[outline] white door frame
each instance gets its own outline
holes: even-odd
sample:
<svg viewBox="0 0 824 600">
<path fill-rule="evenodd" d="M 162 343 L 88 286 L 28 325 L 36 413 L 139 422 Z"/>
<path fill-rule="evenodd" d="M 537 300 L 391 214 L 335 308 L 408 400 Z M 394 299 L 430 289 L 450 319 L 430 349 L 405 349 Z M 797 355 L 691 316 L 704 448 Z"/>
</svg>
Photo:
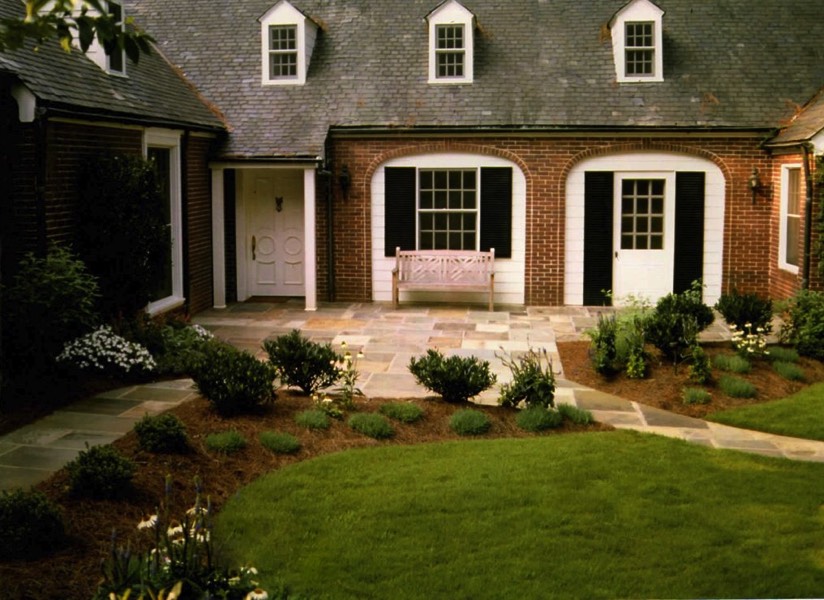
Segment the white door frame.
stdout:
<svg viewBox="0 0 824 600">
<path fill-rule="evenodd" d="M 225 169 L 236 169 L 238 174 L 235 193 L 236 239 L 241 240 L 245 239 L 246 208 L 242 192 L 241 182 L 244 174 L 248 169 L 281 170 L 300 170 L 303 174 L 304 233 L 305 255 L 305 310 L 312 311 L 317 310 L 317 275 L 316 270 L 317 258 L 316 235 L 316 188 L 315 181 L 318 163 L 287 164 L 274 164 L 214 163 L 209 165 L 212 172 L 212 221 L 213 255 L 213 303 L 215 308 L 226 308 L 225 211 L 225 200 L 223 190 Z M 242 244 L 238 244 L 235 258 L 237 270 L 237 291 L 238 301 L 243 301 L 249 298 Z"/>
</svg>

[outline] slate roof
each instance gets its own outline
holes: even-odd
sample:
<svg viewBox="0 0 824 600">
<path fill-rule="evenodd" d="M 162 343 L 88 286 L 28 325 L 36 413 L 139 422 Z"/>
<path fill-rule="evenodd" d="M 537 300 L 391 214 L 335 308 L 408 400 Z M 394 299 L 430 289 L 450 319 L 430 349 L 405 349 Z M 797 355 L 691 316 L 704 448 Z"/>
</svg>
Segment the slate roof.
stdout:
<svg viewBox="0 0 824 600">
<path fill-rule="evenodd" d="M 294 6 L 322 25 L 304 86 L 261 86 L 260 18 L 277 0 L 127 0 L 130 14 L 157 39 L 164 52 L 225 115 L 232 130 L 223 152 L 226 157 L 321 156 L 330 128 L 361 128 L 398 131 L 457 130 L 626 130 L 644 132 L 657 128 L 682 130 L 772 130 L 789 120 L 796 106 L 805 104 L 824 83 L 824 46 L 821 42 L 821 1 L 791 2 L 782 0 L 657 0 L 664 12 L 664 83 L 617 84 L 607 23 L 628 0 L 465 0 L 461 3 L 477 16 L 474 83 L 465 85 L 434 85 L 427 83 L 428 35 L 425 17 L 440 0 L 291 0 Z"/>
<path fill-rule="evenodd" d="M 38 99 L 38 105 L 52 108 L 73 116 L 89 118 L 98 118 L 157 126 L 180 127 L 217 131 L 225 128 L 224 123 L 174 67 L 158 52 L 142 56 L 137 66 L 126 59 L 126 77 L 107 74 L 77 49 L 68 54 L 60 48 L 55 39 L 45 41 L 35 52 L 33 42 L 16 51 L 0 52 L 0 73 L 9 73 L 24 83 Z M 21 15 L 22 4 L 17 0 L 0 0 L 0 15 L 8 17 Z"/>
<path fill-rule="evenodd" d="M 824 130 L 824 89 L 822 89 L 814 99 L 795 116 L 789 125 L 770 141 L 769 146 L 784 146 L 807 142 Z"/>
</svg>

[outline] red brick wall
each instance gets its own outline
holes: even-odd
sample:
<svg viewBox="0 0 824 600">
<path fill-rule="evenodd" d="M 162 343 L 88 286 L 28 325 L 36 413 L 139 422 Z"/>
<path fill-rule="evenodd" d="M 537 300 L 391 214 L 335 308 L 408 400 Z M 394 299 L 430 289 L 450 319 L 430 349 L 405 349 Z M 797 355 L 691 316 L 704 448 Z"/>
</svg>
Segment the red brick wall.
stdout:
<svg viewBox="0 0 824 600">
<path fill-rule="evenodd" d="M 527 196 L 525 299 L 529 305 L 559 305 L 563 303 L 565 192 L 566 177 L 572 167 L 585 158 L 622 152 L 641 151 L 682 152 L 706 158 L 718 164 L 726 179 L 725 242 L 723 274 L 723 288 L 767 294 L 771 292 L 769 264 L 773 237 L 773 190 L 768 187 L 754 205 L 747 182 L 754 165 L 763 173 L 770 173 L 770 157 L 759 147 L 757 138 L 707 138 L 635 139 L 599 137 L 583 138 L 545 138 L 505 137 L 476 140 L 446 139 L 406 139 L 400 140 L 358 139 L 348 138 L 333 140 L 334 174 L 346 163 L 352 175 L 352 185 L 347 200 L 342 199 L 338 186 L 334 184 L 336 299 L 348 301 L 368 301 L 371 297 L 371 254 L 370 191 L 372 175 L 381 164 L 394 157 L 435 152 L 464 152 L 493 155 L 509 159 L 520 166 L 526 176 Z M 319 275 L 325 269 L 326 243 L 325 234 L 325 197 L 318 201 Z M 319 298 L 326 298 L 325 277 L 319 277 Z"/>
</svg>

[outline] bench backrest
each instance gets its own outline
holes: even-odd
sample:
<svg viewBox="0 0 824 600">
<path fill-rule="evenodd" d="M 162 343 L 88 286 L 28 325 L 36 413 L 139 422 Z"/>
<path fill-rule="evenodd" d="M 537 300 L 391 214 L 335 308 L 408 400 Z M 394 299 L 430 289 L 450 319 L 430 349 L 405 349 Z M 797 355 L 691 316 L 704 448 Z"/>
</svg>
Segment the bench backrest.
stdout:
<svg viewBox="0 0 824 600">
<path fill-rule="evenodd" d="M 494 248 L 489 251 L 430 250 L 414 251 L 403 251 L 396 247 L 396 263 L 399 281 L 404 282 L 433 283 L 476 284 L 483 284 L 488 283 L 491 275 L 494 271 Z"/>
</svg>

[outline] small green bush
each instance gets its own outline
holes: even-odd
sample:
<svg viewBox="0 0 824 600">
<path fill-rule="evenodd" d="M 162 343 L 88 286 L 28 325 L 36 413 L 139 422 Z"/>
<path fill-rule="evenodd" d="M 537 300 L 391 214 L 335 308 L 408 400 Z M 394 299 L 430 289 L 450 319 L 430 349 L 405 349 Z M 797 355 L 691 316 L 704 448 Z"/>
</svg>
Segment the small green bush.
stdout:
<svg viewBox="0 0 824 600">
<path fill-rule="evenodd" d="M 791 362 L 777 361 L 773 363 L 773 369 L 785 379 L 793 381 L 803 381 L 805 378 L 805 372 L 799 365 Z"/>
<path fill-rule="evenodd" d="M 296 329 L 287 334 L 265 342 L 263 346 L 282 383 L 288 386 L 296 386 L 309 396 L 319 390 L 333 385 L 342 377 L 343 371 L 340 367 L 342 357 L 333 350 L 330 344 L 320 344 L 309 341 Z"/>
<path fill-rule="evenodd" d="M 824 293 L 807 290 L 803 290 L 789 300 L 783 313 L 784 321 L 784 326 L 781 333 L 783 339 L 794 345 L 800 355 L 824 360 Z"/>
<path fill-rule="evenodd" d="M 711 394 L 702 388 L 688 387 L 682 391 L 682 401 L 684 405 L 707 404 L 711 401 Z"/>
<path fill-rule="evenodd" d="M 185 452 L 190 448 L 185 426 L 177 416 L 166 413 L 155 416 L 145 416 L 135 424 L 134 429 L 138 439 L 140 447 L 146 451 L 158 453 L 180 453 Z"/>
<path fill-rule="evenodd" d="M 327 430 L 331 425 L 331 421 L 329 416 L 324 411 L 317 409 L 313 409 L 300 412 L 295 417 L 295 422 L 300 426 L 308 429 L 317 430 Z"/>
<path fill-rule="evenodd" d="M 747 326 L 754 331 L 762 327 L 768 334 L 771 329 L 773 310 L 772 301 L 768 299 L 763 299 L 756 294 L 748 293 L 741 294 L 736 289 L 729 294 L 722 294 L 715 306 L 728 324 L 735 325 L 738 329 L 743 331 Z"/>
<path fill-rule="evenodd" d="M 656 305 L 655 309 L 646 321 L 646 331 L 647 339 L 659 349 L 664 355 L 676 364 L 685 350 L 696 344 L 698 334 L 709 326 L 715 320 L 712 310 L 702 302 L 702 285 L 698 282 L 694 282 L 689 290 L 676 294 L 669 294 L 660 299 Z"/>
<path fill-rule="evenodd" d="M 247 446 L 247 442 L 244 436 L 240 433 L 234 430 L 213 433 L 206 436 L 205 441 L 206 447 L 211 451 L 227 455 L 233 454 L 242 450 Z"/>
<path fill-rule="evenodd" d="M 741 374 L 749 373 L 751 371 L 752 367 L 751 363 L 746 359 L 738 355 L 719 354 L 714 357 L 713 364 L 716 368 L 723 371 Z"/>
<path fill-rule="evenodd" d="M 410 402 L 390 402 L 381 405 L 379 409 L 380 413 L 394 420 L 405 423 L 413 423 L 419 421 L 424 415 L 424 409 L 418 405 Z"/>
<path fill-rule="evenodd" d="M 500 357 L 503 363 L 512 372 L 512 381 L 501 386 L 501 391 L 498 401 L 502 406 L 517 407 L 522 401 L 527 408 L 535 406 L 544 408 L 554 406 L 555 380 L 552 364 L 546 349 L 536 350 L 531 348 L 527 353 L 515 359 L 506 353 Z"/>
<path fill-rule="evenodd" d="M 101 499 L 110 499 L 124 497 L 130 493 L 132 489 L 131 482 L 135 472 L 135 466 L 133 462 L 119 453 L 116 449 L 108 445 L 89 447 L 79 454 L 77 458 L 66 465 L 70 481 L 71 491 L 77 495 Z"/>
<path fill-rule="evenodd" d="M 558 404 L 557 409 L 564 419 L 571 422 L 576 425 L 588 425 L 595 422 L 594 418 L 591 412 L 577 407 L 570 404 L 563 403 Z"/>
<path fill-rule="evenodd" d="M 797 363 L 800 358 L 798 353 L 795 349 L 782 346 L 770 346 L 768 350 L 768 355 L 769 360 L 774 361 Z"/>
<path fill-rule="evenodd" d="M 293 435 L 285 432 L 265 431 L 260 433 L 259 439 L 261 444 L 269 450 L 277 454 L 294 454 L 300 451 L 301 447 L 301 442 Z"/>
<path fill-rule="evenodd" d="M 369 437 L 376 439 L 385 439 L 393 437 L 395 432 L 388 420 L 382 415 L 375 413 L 356 413 L 349 418 L 348 423 L 352 429 Z"/>
<path fill-rule="evenodd" d="M 591 339 L 590 356 L 593 367 L 597 373 L 607 376 L 613 375 L 621 370 L 618 360 L 617 346 L 618 323 L 615 314 L 609 315 L 599 314 L 597 326 L 593 329 L 586 332 Z"/>
<path fill-rule="evenodd" d="M 66 542 L 65 525 L 59 508 L 42 493 L 34 490 L 28 492 L 18 489 L 10 492 L 3 492 L 0 496 L 0 538 L 3 542 L 0 546 L 0 559 L 22 559 L 27 560 L 41 557 L 61 548 Z"/>
<path fill-rule="evenodd" d="M 700 384 L 704 384 L 710 381 L 712 376 L 711 371 L 711 362 L 709 357 L 700 345 L 696 344 L 690 348 L 689 353 L 690 363 L 688 369 L 688 376 L 691 381 Z"/>
<path fill-rule="evenodd" d="M 449 425 L 452 430 L 460 435 L 466 436 L 473 435 L 481 435 L 489 431 L 491 424 L 489 417 L 483 412 L 473 409 L 462 409 L 456 411 L 450 418 Z"/>
<path fill-rule="evenodd" d="M 732 397 L 741 398 L 751 398 L 755 396 L 757 391 L 755 386 L 751 383 L 743 379 L 725 375 L 719 381 L 719 387 L 724 393 Z"/>
<path fill-rule="evenodd" d="M 519 411 L 515 419 L 518 426 L 525 431 L 534 432 L 538 432 L 553 428 L 559 427 L 563 422 L 563 415 L 557 410 L 540 406 L 532 406 Z"/>
<path fill-rule="evenodd" d="M 442 396 L 443 400 L 449 403 L 458 403 L 465 402 L 494 385 L 497 377 L 490 370 L 488 362 L 479 360 L 476 356 L 469 357 L 451 356 L 446 358 L 437 350 L 429 349 L 425 356 L 419 358 L 413 357 L 410 361 L 408 368 L 413 375 L 417 383 Z"/>
<path fill-rule="evenodd" d="M 275 397 L 273 384 L 275 373 L 271 365 L 260 361 L 250 354 L 221 343 L 208 344 L 203 357 L 193 370 L 192 376 L 199 391 L 215 408 L 221 415 L 229 415 L 253 411 L 264 403 L 273 401 Z"/>
</svg>

